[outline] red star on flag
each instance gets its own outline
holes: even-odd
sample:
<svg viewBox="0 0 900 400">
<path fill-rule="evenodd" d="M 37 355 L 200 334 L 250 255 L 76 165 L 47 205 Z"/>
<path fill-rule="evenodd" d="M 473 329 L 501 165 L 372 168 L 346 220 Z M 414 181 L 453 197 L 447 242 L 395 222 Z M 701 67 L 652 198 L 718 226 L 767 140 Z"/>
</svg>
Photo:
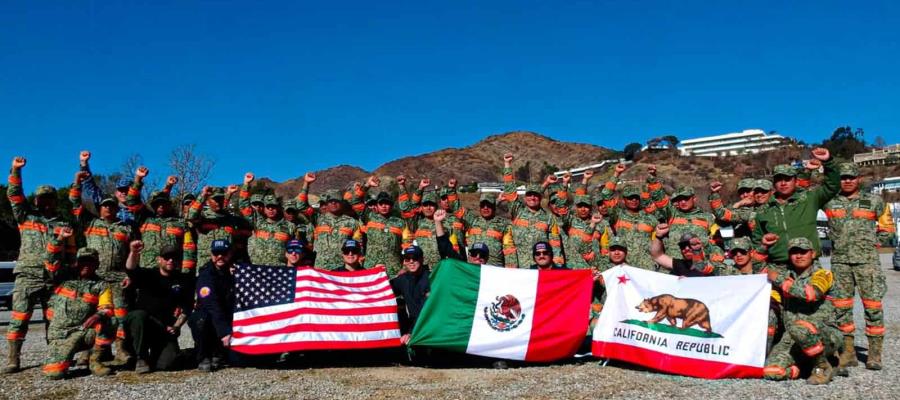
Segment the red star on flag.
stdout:
<svg viewBox="0 0 900 400">
<path fill-rule="evenodd" d="M 619 284 L 623 284 L 627 283 L 628 280 L 630 280 L 626 275 L 622 275 L 618 277 L 617 276 L 618 282 Z"/>
</svg>

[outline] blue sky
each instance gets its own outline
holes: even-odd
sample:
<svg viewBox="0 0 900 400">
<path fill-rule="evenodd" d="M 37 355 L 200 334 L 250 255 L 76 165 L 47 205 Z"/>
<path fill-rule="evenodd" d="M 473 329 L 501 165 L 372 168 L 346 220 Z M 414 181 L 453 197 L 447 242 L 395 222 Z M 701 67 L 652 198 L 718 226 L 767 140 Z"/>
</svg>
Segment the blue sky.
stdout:
<svg viewBox="0 0 900 400">
<path fill-rule="evenodd" d="M 115 172 L 130 153 L 140 153 L 155 175 L 165 175 L 167 155 L 175 145 L 194 143 L 217 161 L 212 184 L 237 183 L 246 170 L 281 180 L 342 163 L 370 169 L 399 157 L 472 144 L 487 135 L 514 130 L 534 130 L 560 140 L 586 142 L 618 149 L 665 133 L 684 138 L 758 128 L 819 142 L 840 124 L 865 128 L 868 141 L 879 135 L 889 142 L 900 142 L 900 2 L 650 2 L 456 1 L 452 2 L 292 1 L 56 1 L 2 1 L 0 16 L 0 163 L 18 154 L 27 156 L 26 185 L 70 182 L 80 148 L 93 150 L 95 172 Z"/>
</svg>

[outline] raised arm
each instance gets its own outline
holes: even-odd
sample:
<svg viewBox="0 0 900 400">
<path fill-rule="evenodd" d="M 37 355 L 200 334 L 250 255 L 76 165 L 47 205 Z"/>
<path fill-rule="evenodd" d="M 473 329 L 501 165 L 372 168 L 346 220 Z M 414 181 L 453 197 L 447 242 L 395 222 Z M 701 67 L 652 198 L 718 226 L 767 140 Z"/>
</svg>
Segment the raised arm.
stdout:
<svg viewBox="0 0 900 400">
<path fill-rule="evenodd" d="M 23 157 L 15 157 L 12 162 L 12 165 L 8 179 L 7 197 L 10 203 L 14 217 L 17 223 L 24 222 L 30 209 L 23 191 L 22 186 L 21 170 L 26 164 L 26 159 Z"/>
</svg>

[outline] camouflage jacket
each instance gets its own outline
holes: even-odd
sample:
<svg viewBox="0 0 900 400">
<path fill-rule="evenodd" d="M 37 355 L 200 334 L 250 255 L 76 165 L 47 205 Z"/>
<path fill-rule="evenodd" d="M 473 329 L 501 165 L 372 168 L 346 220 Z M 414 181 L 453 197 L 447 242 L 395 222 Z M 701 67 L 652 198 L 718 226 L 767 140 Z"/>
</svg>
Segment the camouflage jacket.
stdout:
<svg viewBox="0 0 900 400">
<path fill-rule="evenodd" d="M 28 203 L 22 189 L 20 172 L 14 169 L 8 179 L 7 197 L 11 205 L 13 216 L 18 225 L 21 241 L 18 258 L 13 272 L 18 275 L 40 281 L 49 281 L 52 271 L 48 271 L 44 262 L 44 252 L 51 240 L 64 227 L 73 225 L 61 216 L 50 218 L 45 217 L 31 207 Z M 60 250 L 73 259 L 77 248 L 75 237 L 71 237 Z M 70 192 L 70 200 L 73 195 L 80 196 L 80 191 Z"/>
<path fill-rule="evenodd" d="M 401 252 L 404 245 L 404 231 L 408 231 L 406 221 L 396 216 L 386 216 L 373 212 L 366 212 L 365 217 L 365 223 L 361 228 L 365 243 L 365 255 L 364 268 L 370 268 L 380 265 L 385 266 L 390 277 L 394 277 L 402 268 Z"/>
<path fill-rule="evenodd" d="M 753 206 L 731 207 L 725 205 L 719 193 L 711 193 L 708 198 L 710 207 L 715 217 L 716 221 L 733 226 L 734 232 L 734 237 L 749 237 L 752 233 L 752 224 L 754 213 L 757 208 Z"/>
<path fill-rule="evenodd" d="M 529 268 L 533 263 L 532 248 L 536 242 L 545 241 L 549 243 L 553 251 L 553 262 L 558 265 L 565 264 L 565 259 L 563 255 L 559 224 L 557 217 L 548 211 L 542 208 L 535 210 L 528 208 L 518 196 L 515 183 L 512 177 L 512 168 L 503 168 L 503 174 L 505 183 L 501 200 L 509 203 L 511 219 L 513 243 L 516 249 L 518 268 Z"/>
<path fill-rule="evenodd" d="M 670 256 L 676 259 L 683 259 L 682 255 L 678 246 L 678 242 L 684 233 L 690 233 L 700 238 L 703 243 L 712 243 L 711 238 L 712 234 L 719 228 L 715 223 L 715 216 L 696 207 L 690 211 L 686 212 L 680 210 L 670 205 L 659 210 L 659 215 L 664 217 L 669 226 L 669 233 L 665 239 L 666 253 Z M 723 255 L 720 260 L 718 256 L 714 258 L 710 255 L 712 261 L 721 262 L 725 260 Z"/>
<path fill-rule="evenodd" d="M 778 289 L 781 299 L 784 322 L 786 326 L 798 320 L 802 320 L 835 326 L 834 309 L 832 303 L 828 298 L 833 284 L 833 276 L 830 271 L 822 268 L 816 263 L 800 273 L 788 268 L 779 268 L 772 266 L 768 267 L 779 272 L 772 282 L 773 289 Z"/>
<path fill-rule="evenodd" d="M 157 216 L 153 210 L 149 210 L 141 199 L 140 195 L 143 183 L 136 180 L 128 192 L 125 203 L 134 216 L 136 221 L 144 248 L 140 256 L 140 267 L 153 269 L 157 268 L 156 258 L 164 246 L 173 246 L 186 252 L 185 243 L 185 235 L 188 230 L 188 223 L 182 218 L 174 215 L 163 217 Z M 186 268 L 183 262 L 182 269 Z"/>
<path fill-rule="evenodd" d="M 187 219 L 191 224 L 193 231 L 198 236 L 190 238 L 197 250 L 197 263 L 204 264 L 211 258 L 211 245 L 214 240 L 224 239 L 230 241 L 234 247 L 244 232 L 249 231 L 249 226 L 243 219 L 225 212 L 215 212 L 209 209 L 203 209 L 203 205 L 208 199 L 202 195 L 192 202 L 188 214 Z"/>
<path fill-rule="evenodd" d="M 564 250 L 567 262 L 566 266 L 572 269 L 598 268 L 608 253 L 608 245 L 611 234 L 611 230 L 607 221 L 603 220 L 592 228 L 590 218 L 586 220 L 578 218 L 574 213 L 558 218 L 562 221 L 561 231 L 565 233 Z"/>
<path fill-rule="evenodd" d="M 56 286 L 49 300 L 47 313 L 50 323 L 47 332 L 47 340 L 64 339 L 71 333 L 82 329 L 82 324 L 90 317 L 95 314 L 99 314 L 103 318 L 110 318 L 114 312 L 108 283 L 101 280 L 85 279 L 71 279 L 63 281 Z"/>
<path fill-rule="evenodd" d="M 114 220 L 104 220 L 84 209 L 79 198 L 73 198 L 72 214 L 78 218 L 78 225 L 84 237 L 86 247 L 97 250 L 99 254 L 99 265 L 96 272 L 101 279 L 107 282 L 120 282 L 127 277 L 125 270 L 125 261 L 129 252 L 129 242 L 136 238 L 131 226 L 118 219 L 116 216 Z"/>
<path fill-rule="evenodd" d="M 824 210 L 828 218 L 831 237 L 834 241 L 832 261 L 840 263 L 879 263 L 877 247 L 881 245 L 889 245 L 895 229 L 890 210 L 879 195 L 861 192 L 855 196 L 849 197 L 839 194 L 825 205 Z"/>
<path fill-rule="evenodd" d="M 628 264 L 635 267 L 650 270 L 656 270 L 656 264 L 651 257 L 649 251 L 650 247 L 650 243 L 657 221 L 654 217 L 642 210 L 635 212 L 630 211 L 621 206 L 610 207 L 610 225 L 615 235 L 623 240 L 628 248 L 627 259 Z"/>
<path fill-rule="evenodd" d="M 466 228 L 465 235 L 465 242 L 471 246 L 477 243 L 483 243 L 488 246 L 489 254 L 488 264 L 513 268 L 518 267 L 515 246 L 512 237 L 511 223 L 509 219 L 496 215 L 488 221 L 478 213 L 461 208 L 454 213 L 464 222 Z"/>
<path fill-rule="evenodd" d="M 245 184 L 241 188 L 239 194 L 239 208 L 241 214 L 253 231 L 248 240 L 248 252 L 251 263 L 259 265 L 284 265 L 288 262 L 285 257 L 285 243 L 297 236 L 296 225 L 281 218 L 274 220 L 268 218 L 261 213 L 253 210 L 250 200 L 250 186 Z"/>
</svg>

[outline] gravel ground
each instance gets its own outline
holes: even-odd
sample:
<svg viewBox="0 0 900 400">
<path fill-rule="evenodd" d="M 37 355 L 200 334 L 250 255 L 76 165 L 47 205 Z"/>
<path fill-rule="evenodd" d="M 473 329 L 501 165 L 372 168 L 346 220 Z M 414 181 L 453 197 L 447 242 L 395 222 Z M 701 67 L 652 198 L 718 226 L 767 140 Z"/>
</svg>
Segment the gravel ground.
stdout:
<svg viewBox="0 0 900 400">
<path fill-rule="evenodd" d="M 893 271 L 889 264 L 889 254 L 882 254 L 882 264 L 888 277 L 889 293 L 884 303 L 889 335 L 885 341 L 884 371 L 867 371 L 862 366 L 851 369 L 851 376 L 847 378 L 836 377 L 830 385 L 816 387 L 807 385 L 804 381 L 770 382 L 759 380 L 700 380 L 638 370 L 616 363 L 603 367 L 595 360 L 572 364 L 495 370 L 486 368 L 426 368 L 402 366 L 387 366 L 344 368 L 325 367 L 286 369 L 227 369 L 208 374 L 193 370 L 142 375 L 126 372 L 103 378 L 90 377 L 82 368 L 77 377 L 60 382 L 47 381 L 40 376 L 40 365 L 45 349 L 42 324 L 34 324 L 24 348 L 24 364 L 28 370 L 12 376 L 0 376 L 0 399 L 71 399 L 105 398 L 128 399 L 149 398 L 210 399 L 214 398 L 259 399 L 303 398 L 481 398 L 619 398 L 664 399 L 680 398 L 723 399 L 747 398 L 848 399 L 896 399 L 897 373 L 900 369 L 900 337 L 893 332 L 900 332 L 900 272 Z M 863 327 L 861 303 L 857 300 L 856 314 L 858 327 Z M 182 334 L 182 346 L 191 348 L 189 332 Z M 865 337 L 860 333 L 857 337 L 858 351 L 866 346 Z M 1 313 L 0 324 L 6 325 L 9 313 Z M 347 360 L 334 360 L 331 365 L 346 365 Z M 4 357 L 7 350 L 4 340 L 0 352 Z"/>
</svg>

